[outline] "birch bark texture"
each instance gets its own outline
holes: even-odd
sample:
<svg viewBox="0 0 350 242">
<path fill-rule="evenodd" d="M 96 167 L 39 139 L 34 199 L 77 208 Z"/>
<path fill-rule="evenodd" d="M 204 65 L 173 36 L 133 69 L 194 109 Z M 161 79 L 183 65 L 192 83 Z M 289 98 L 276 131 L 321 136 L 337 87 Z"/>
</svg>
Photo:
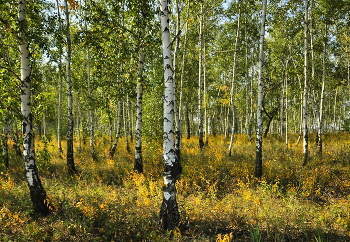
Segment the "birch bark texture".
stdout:
<svg viewBox="0 0 350 242">
<path fill-rule="evenodd" d="M 201 149 L 205 146 L 203 138 L 204 134 L 203 127 L 203 97 L 202 93 L 203 79 L 203 59 L 204 39 L 204 7 L 202 2 L 201 4 L 200 11 L 200 16 L 199 37 L 199 69 L 198 90 L 198 124 L 199 122 L 198 128 L 199 144 L 199 148 Z"/>
<path fill-rule="evenodd" d="M 141 35 L 140 42 L 141 42 L 139 50 L 138 76 L 137 86 L 136 115 L 136 119 L 135 140 L 135 151 L 134 170 L 140 173 L 144 172 L 143 171 L 142 149 L 142 117 L 143 85 L 143 81 L 144 83 L 143 77 L 144 55 L 142 42 L 145 35 L 145 28 L 143 28 L 139 31 L 141 31 Z"/>
<path fill-rule="evenodd" d="M 115 138 L 112 146 L 109 152 L 110 156 L 111 160 L 112 159 L 115 153 L 118 143 L 120 135 L 121 126 L 121 122 L 122 108 L 121 101 L 118 101 L 118 105 L 117 122 L 117 128 Z"/>
<path fill-rule="evenodd" d="M 27 39 L 26 30 L 27 26 L 26 13 L 26 0 L 18 0 L 18 8 L 19 34 L 19 45 L 21 64 L 21 93 L 20 97 L 21 101 L 21 113 L 23 117 L 22 127 L 23 139 L 23 154 L 26 177 L 30 192 L 30 197 L 33 205 L 34 213 L 45 215 L 50 213 L 49 203 L 48 202 L 46 192 L 43 187 L 39 176 L 36 164 L 34 145 L 33 122 L 33 118 L 31 110 L 31 77 L 30 79 L 31 72 L 29 46 Z"/>
<path fill-rule="evenodd" d="M 324 95 L 325 89 L 326 75 L 326 71 L 327 51 L 327 37 L 328 37 L 327 33 L 328 27 L 326 22 L 325 25 L 324 41 L 323 46 L 323 61 L 322 59 L 323 65 L 322 84 L 320 100 L 319 109 L 318 126 L 318 130 L 317 135 L 318 135 L 317 139 L 318 153 L 319 156 L 322 156 L 323 148 L 322 133 L 323 135 L 323 115 Z"/>
<path fill-rule="evenodd" d="M 181 167 L 179 162 L 176 158 L 174 131 L 174 83 L 171 53 L 171 47 L 168 12 L 168 0 L 160 0 L 160 14 L 162 37 L 163 60 L 164 68 L 164 91 L 163 102 L 164 114 L 163 123 L 164 127 L 163 138 L 163 151 L 164 171 L 163 176 L 164 180 L 163 193 L 163 199 L 160 212 L 160 219 L 163 230 L 174 230 L 178 225 L 180 216 L 176 199 L 176 188 L 175 184 L 181 173 Z"/>
<path fill-rule="evenodd" d="M 228 156 L 231 157 L 232 153 L 232 148 L 234 140 L 235 124 L 235 104 L 234 100 L 235 90 L 236 68 L 237 62 L 237 47 L 239 38 L 240 28 L 240 13 L 241 9 L 240 8 L 240 3 L 239 5 L 239 9 L 237 23 L 236 36 L 235 41 L 234 52 L 232 73 L 232 79 L 231 88 L 230 101 L 232 116 L 232 122 L 231 133 L 230 142 L 228 150 Z"/>
<path fill-rule="evenodd" d="M 303 139 L 303 166 L 307 165 L 308 161 L 309 154 L 308 141 L 308 121 L 307 123 L 308 117 L 307 109 L 308 95 L 308 0 L 303 1 L 305 2 L 305 6 L 304 25 L 304 87 L 303 92 L 302 113 L 302 117 Z"/>
<path fill-rule="evenodd" d="M 263 108 L 263 85 L 264 79 L 263 75 L 264 55 L 264 46 L 265 30 L 266 14 L 267 0 L 263 0 L 262 12 L 261 21 L 260 40 L 259 49 L 259 68 L 258 91 L 258 98 L 257 113 L 257 117 L 256 152 L 255 176 L 255 177 L 260 178 L 262 177 L 262 151 L 263 153 L 262 146 L 262 140 L 263 122 L 262 118 Z"/>
<path fill-rule="evenodd" d="M 77 174 L 77 171 L 75 167 L 74 157 L 73 142 L 74 125 L 73 108 L 72 86 L 71 75 L 71 48 L 70 27 L 69 12 L 67 0 L 64 1 L 65 4 L 66 24 L 66 42 L 67 46 L 66 61 L 66 78 L 67 88 L 68 108 L 67 106 L 68 112 L 68 118 L 67 141 L 67 163 L 68 173 L 71 174 Z"/>
</svg>

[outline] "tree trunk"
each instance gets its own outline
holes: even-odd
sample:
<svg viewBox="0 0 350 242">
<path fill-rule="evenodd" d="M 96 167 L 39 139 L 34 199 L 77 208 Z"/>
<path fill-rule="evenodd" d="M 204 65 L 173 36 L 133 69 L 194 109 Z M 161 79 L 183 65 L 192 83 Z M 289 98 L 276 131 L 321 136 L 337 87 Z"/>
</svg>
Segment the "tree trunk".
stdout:
<svg viewBox="0 0 350 242">
<path fill-rule="evenodd" d="M 163 177 L 164 177 L 163 198 L 160 214 L 161 225 L 164 230 L 174 230 L 178 225 L 180 216 L 176 199 L 176 188 L 175 184 L 181 173 L 181 166 L 176 158 L 174 134 L 173 128 L 174 124 L 174 104 L 173 100 L 174 84 L 171 56 L 171 50 L 168 11 L 168 0 L 161 0 L 160 3 L 161 28 L 162 32 L 163 56 L 164 68 L 164 83 L 165 87 L 163 99 L 164 112 L 163 155 L 164 164 L 165 162 Z"/>
<path fill-rule="evenodd" d="M 177 147 L 179 147 L 178 154 L 177 153 L 179 160 L 181 156 L 182 140 L 182 109 L 183 103 L 182 105 L 183 95 L 184 78 L 185 70 L 185 63 L 187 51 L 187 46 L 188 26 L 188 21 L 186 21 L 185 28 L 185 33 L 184 37 L 183 50 L 182 60 L 181 71 L 180 84 L 179 103 L 178 107 L 179 119 L 179 124 L 178 128 L 180 131 L 176 138 L 177 140 Z M 189 15 L 189 0 L 187 2 L 187 7 L 186 18 L 184 19 L 188 20 L 187 19 Z M 188 133 L 188 137 L 190 136 Z"/>
<path fill-rule="evenodd" d="M 258 92 L 258 96 L 257 119 L 257 123 L 256 146 L 256 156 L 255 173 L 255 177 L 260 178 L 262 177 L 262 137 L 263 123 L 262 119 L 263 105 L 263 83 L 264 79 L 263 75 L 264 53 L 263 54 L 264 48 L 265 27 L 267 0 L 263 0 L 262 12 L 261 23 L 260 40 L 259 51 L 259 69 Z"/>
<path fill-rule="evenodd" d="M 176 16 L 176 35 L 175 40 L 176 38 L 175 47 L 173 53 L 173 72 L 174 86 L 174 90 L 173 95 L 174 95 L 173 99 L 174 103 L 174 108 L 175 128 L 175 150 L 177 154 L 175 158 L 180 159 L 180 153 L 181 133 L 181 127 L 179 115 L 180 110 L 178 110 L 177 97 L 177 81 L 176 83 L 177 78 L 176 73 L 177 75 L 177 53 L 179 48 L 180 42 L 180 36 L 181 32 L 180 27 L 180 13 L 179 4 L 178 0 L 175 1 L 177 15 Z"/>
<path fill-rule="evenodd" d="M 62 99 L 62 83 L 61 66 L 61 60 L 59 60 L 59 66 L 58 64 L 59 72 L 59 87 L 58 102 L 57 127 L 57 134 L 58 150 L 60 157 L 63 152 L 61 141 L 61 123 Z"/>
<path fill-rule="evenodd" d="M 90 146 L 90 150 L 91 156 L 94 161 L 97 161 L 98 159 L 95 150 L 95 133 L 94 120 L 93 99 L 93 95 L 92 97 L 93 90 L 91 87 L 91 74 L 90 61 L 91 63 L 90 56 L 90 51 L 87 47 L 86 51 L 87 53 L 87 70 L 88 88 L 89 108 L 89 112 L 90 140 L 89 144 Z"/>
<path fill-rule="evenodd" d="M 7 168 L 9 167 L 9 161 L 8 144 L 8 138 L 10 130 L 10 126 L 8 114 L 7 115 L 4 120 L 4 124 L 2 137 L 3 147 L 3 151 L 4 167 Z"/>
<path fill-rule="evenodd" d="M 304 83 L 303 100 L 302 117 L 303 123 L 302 121 L 303 129 L 303 166 L 307 165 L 308 161 L 309 154 L 308 141 L 308 119 L 307 115 L 308 115 L 307 109 L 308 95 L 308 0 L 305 0 L 305 7 L 304 28 Z"/>
<path fill-rule="evenodd" d="M 191 137 L 191 127 L 189 113 L 189 105 L 187 102 L 186 109 L 186 122 L 187 126 L 186 124 L 187 130 L 187 139 L 189 140 Z"/>
<path fill-rule="evenodd" d="M 232 148 L 234 140 L 235 126 L 235 104 L 234 100 L 235 90 L 236 67 L 237 61 L 237 47 L 239 38 L 240 28 L 240 3 L 239 5 L 237 25 L 234 52 L 232 73 L 231 93 L 230 98 L 230 102 L 232 114 L 232 122 L 231 135 L 230 142 L 228 150 L 228 156 L 231 157 Z"/>
<path fill-rule="evenodd" d="M 127 107 L 128 97 L 126 102 L 123 102 L 123 117 L 124 131 L 125 143 L 126 149 L 128 153 L 131 153 L 131 151 L 129 143 L 129 138 L 128 140 L 129 135 L 128 124 L 128 119 L 127 114 L 128 112 Z"/>
<path fill-rule="evenodd" d="M 202 2 L 201 6 L 200 19 L 200 23 L 199 29 L 200 27 L 199 36 L 199 70 L 198 91 L 198 120 L 199 124 L 198 129 L 199 143 L 199 147 L 201 150 L 204 146 L 203 133 L 203 118 L 202 97 L 203 67 L 203 52 L 204 32 L 203 26 L 204 24 L 204 7 Z"/>
<path fill-rule="evenodd" d="M 136 139 L 135 146 L 135 153 L 134 166 L 134 170 L 140 173 L 144 172 L 143 171 L 142 149 L 142 104 L 143 84 L 144 80 L 143 79 L 143 71 L 144 59 L 143 46 L 142 42 L 145 35 L 145 24 L 144 24 L 142 29 L 141 30 L 141 36 L 140 41 L 141 43 L 139 49 L 139 53 L 138 74 L 137 90 L 136 111 L 136 122 L 135 141 Z"/>
<path fill-rule="evenodd" d="M 112 159 L 115 153 L 117 146 L 120 135 L 121 126 L 121 122 L 122 108 L 121 101 L 118 101 L 118 112 L 117 127 L 116 134 L 113 145 L 112 146 L 109 153 L 110 154 L 110 158 Z"/>
<path fill-rule="evenodd" d="M 322 144 L 323 124 L 323 109 L 324 93 L 326 77 L 326 66 L 327 46 L 327 31 L 328 27 L 326 23 L 325 25 L 324 41 L 323 52 L 323 67 L 322 82 L 322 86 L 320 100 L 319 114 L 318 123 L 318 133 L 317 131 L 318 137 L 317 136 L 318 155 L 321 156 L 322 156 Z"/>
<path fill-rule="evenodd" d="M 67 161 L 68 173 L 71 174 L 77 174 L 77 171 L 75 167 L 74 158 L 73 141 L 74 129 L 73 106 L 72 90 L 71 71 L 70 62 L 71 64 L 71 49 L 70 30 L 69 15 L 68 4 L 67 0 L 64 0 L 65 4 L 66 24 L 66 42 L 67 46 L 66 61 L 66 77 L 68 97 L 68 121 L 67 144 Z"/>
<path fill-rule="evenodd" d="M 23 145 L 24 150 L 23 153 L 26 176 L 30 192 L 30 195 L 34 210 L 34 212 L 42 215 L 46 215 L 50 213 L 50 210 L 46 194 L 38 174 L 38 170 L 36 165 L 34 145 L 33 122 L 33 118 L 31 110 L 31 80 L 30 76 L 31 72 L 30 59 L 29 46 L 26 33 L 26 0 L 19 0 L 18 5 L 19 35 L 19 46 L 21 61 L 21 113 L 23 117 L 22 130 L 23 136 L 24 134 Z"/>
</svg>

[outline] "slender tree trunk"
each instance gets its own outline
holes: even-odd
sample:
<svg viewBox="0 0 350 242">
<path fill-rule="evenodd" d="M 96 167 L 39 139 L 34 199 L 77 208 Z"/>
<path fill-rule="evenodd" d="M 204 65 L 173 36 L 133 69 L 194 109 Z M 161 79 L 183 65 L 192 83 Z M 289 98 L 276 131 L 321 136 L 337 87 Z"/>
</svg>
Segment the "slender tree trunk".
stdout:
<svg viewBox="0 0 350 242">
<path fill-rule="evenodd" d="M 8 144 L 8 138 L 10 130 L 10 126 L 8 114 L 7 115 L 4 120 L 4 126 L 2 131 L 3 131 L 2 137 L 3 147 L 3 152 L 4 164 L 5 168 L 8 168 L 9 166 L 9 161 Z"/>
<path fill-rule="evenodd" d="M 121 101 L 118 101 L 118 110 L 117 127 L 116 134 L 113 145 L 112 146 L 109 153 L 110 154 L 110 158 L 113 158 L 114 155 L 117 147 L 118 142 L 120 135 L 121 126 L 121 122 L 122 108 Z"/>
<path fill-rule="evenodd" d="M 318 151 L 318 155 L 322 156 L 322 144 L 323 124 L 323 107 L 324 97 L 324 93 L 326 78 L 326 66 L 327 46 L 327 37 L 328 27 L 326 23 L 325 26 L 324 40 L 323 53 L 323 68 L 322 81 L 322 85 L 320 101 L 319 113 L 318 124 L 318 136 L 317 141 Z"/>
<path fill-rule="evenodd" d="M 187 130 L 187 139 L 189 140 L 191 136 L 191 127 L 189 113 L 189 104 L 187 104 L 186 107 L 186 122 L 187 126 L 186 124 Z"/>
<path fill-rule="evenodd" d="M 74 161 L 73 139 L 74 129 L 73 106 L 72 90 L 71 73 L 71 69 L 70 65 L 71 61 L 71 51 L 70 28 L 70 24 L 69 15 L 68 4 L 67 0 L 64 0 L 65 4 L 66 24 L 66 42 L 67 46 L 66 61 L 66 77 L 68 97 L 68 121 L 67 144 L 67 165 L 69 174 L 76 174 L 77 172 Z"/>
<path fill-rule="evenodd" d="M 130 107 L 131 103 L 129 99 L 128 98 L 127 96 L 128 101 L 127 104 L 127 121 L 128 129 L 128 133 L 130 137 L 130 141 L 132 144 L 133 140 L 133 129 L 134 125 L 132 112 Z M 130 151 L 131 153 L 131 148 Z"/>
<path fill-rule="evenodd" d="M 26 27 L 26 0 L 18 0 L 18 17 L 20 29 L 19 36 L 19 45 L 21 64 L 21 113 L 23 117 L 22 132 L 24 136 L 23 143 L 23 149 L 24 147 L 23 156 L 24 160 L 26 177 L 30 192 L 30 195 L 34 210 L 34 212 L 42 215 L 46 215 L 50 213 L 50 210 L 46 193 L 43 187 L 39 176 L 35 158 L 33 124 L 33 118 L 31 110 L 31 80 L 30 76 L 31 72 L 30 60 L 29 45 L 27 40 Z"/>
<path fill-rule="evenodd" d="M 181 133 L 181 127 L 179 114 L 180 110 L 178 109 L 177 98 L 177 81 L 176 83 L 177 77 L 176 75 L 177 71 L 177 53 L 179 48 L 180 42 L 180 36 L 181 32 L 180 27 L 180 13 L 179 4 L 178 0 L 175 1 L 177 15 L 176 18 L 176 39 L 175 46 L 173 54 L 173 69 L 174 89 L 174 105 L 175 125 L 175 150 L 177 154 L 175 158 L 180 159 L 180 153 Z"/>
<path fill-rule="evenodd" d="M 335 93 L 334 101 L 333 110 L 333 123 L 332 128 L 333 126 L 333 132 L 336 128 L 336 116 L 337 118 L 336 114 L 337 100 L 338 92 L 338 88 L 336 88 Z"/>
<path fill-rule="evenodd" d="M 228 156 L 231 157 L 232 153 L 232 148 L 234 140 L 235 126 L 235 104 L 234 100 L 235 90 L 236 67 L 237 61 L 237 48 L 240 32 L 240 5 L 239 3 L 239 8 L 237 24 L 236 35 L 234 51 L 232 74 L 231 93 L 230 97 L 230 101 L 232 116 L 232 122 L 231 135 L 230 142 L 228 150 Z"/>
<path fill-rule="evenodd" d="M 141 36 L 140 41 L 141 43 L 139 49 L 139 53 L 138 74 L 137 90 L 136 111 L 136 122 L 135 141 L 136 139 L 135 146 L 135 151 L 134 170 L 142 174 L 143 170 L 142 148 L 142 107 L 143 81 L 144 83 L 143 76 L 143 71 L 144 59 L 143 46 L 142 42 L 145 35 L 145 23 L 143 27 L 141 30 Z"/>
<path fill-rule="evenodd" d="M 171 50 L 168 11 L 168 0 L 161 0 L 160 3 L 161 28 L 162 32 L 163 56 L 164 68 L 164 83 L 165 87 L 163 99 L 164 111 L 164 115 L 163 122 L 164 120 L 163 147 L 163 159 L 165 163 L 163 177 L 164 177 L 163 198 L 160 214 L 161 223 L 164 230 L 174 230 L 178 225 L 180 216 L 176 199 L 176 188 L 175 184 L 181 173 L 181 166 L 176 158 L 174 134 L 173 130 L 174 122 L 174 103 L 173 99 L 174 85 L 173 73 L 171 55 Z"/>
<path fill-rule="evenodd" d="M 63 152 L 61 138 L 61 121 L 62 103 L 62 85 L 61 64 L 61 60 L 59 60 L 58 70 L 59 72 L 59 89 L 58 100 L 58 104 L 57 127 L 57 134 L 58 150 L 60 157 Z"/>
<path fill-rule="evenodd" d="M 308 0 L 305 0 L 305 7 L 304 28 L 304 81 L 303 102 L 302 116 L 303 123 L 302 121 L 303 127 L 303 166 L 307 165 L 308 161 L 309 154 L 308 141 L 309 136 L 308 131 L 308 114 L 307 110 L 308 106 L 307 107 L 308 97 Z"/>
<path fill-rule="evenodd" d="M 288 116 L 288 85 L 287 68 L 287 64 L 286 66 L 285 83 L 285 143 L 287 149 L 288 147 Z"/>
<path fill-rule="evenodd" d="M 207 145 L 209 144 L 208 135 L 208 124 L 207 120 L 208 116 L 207 117 L 208 111 L 207 113 L 208 107 L 207 92 L 207 88 L 206 69 L 206 46 L 205 39 L 203 39 L 203 79 L 203 97 L 204 105 L 203 103 L 204 114 L 204 118 L 203 123 L 204 127 L 203 132 L 204 130 L 204 144 Z M 203 25 L 204 27 L 204 24 Z"/>
<path fill-rule="evenodd" d="M 198 120 L 199 124 L 198 129 L 199 143 L 199 147 L 201 150 L 204 146 L 203 133 L 203 112 L 202 101 L 203 95 L 202 97 L 203 75 L 203 53 L 204 31 L 203 27 L 204 23 L 204 7 L 202 2 L 201 4 L 200 21 L 199 25 L 200 23 L 199 29 L 200 27 L 199 36 L 199 71 L 198 92 Z"/>
<path fill-rule="evenodd" d="M 131 151 L 129 143 L 128 135 L 129 137 L 128 124 L 128 119 L 127 115 L 128 111 L 127 108 L 128 98 L 127 96 L 127 101 L 125 102 L 123 102 L 123 119 L 124 129 L 125 143 L 127 152 L 130 153 Z"/>
<path fill-rule="evenodd" d="M 79 104 L 79 101 L 77 97 L 76 98 L 76 114 L 77 112 L 76 119 L 76 127 L 77 132 L 78 146 L 77 148 L 78 152 L 81 152 L 82 148 L 82 130 L 82 122 L 80 116 L 81 118 L 81 112 Z"/>
<path fill-rule="evenodd" d="M 93 97 L 92 92 L 93 94 L 93 90 L 91 87 L 91 71 L 90 64 L 91 60 L 90 55 L 90 51 L 87 47 L 86 51 L 87 53 L 87 72 L 88 88 L 89 108 L 89 113 L 88 111 L 89 116 L 90 136 L 90 140 L 89 144 L 90 146 L 90 150 L 91 156 L 94 161 L 97 161 L 98 159 L 95 150 L 95 133 L 94 118 L 93 101 Z M 85 28 L 87 28 L 86 25 Z"/>
<path fill-rule="evenodd" d="M 256 156 L 255 173 L 255 177 L 260 178 L 262 177 L 262 172 L 263 174 L 262 167 L 262 137 L 263 123 L 262 119 L 263 105 L 263 83 L 264 79 L 263 75 L 264 53 L 263 54 L 264 49 L 265 27 L 267 0 L 263 0 L 262 12 L 261 23 L 260 40 L 259 53 L 259 69 L 258 92 L 258 96 L 257 119 L 257 123 L 256 146 Z"/>
<path fill-rule="evenodd" d="M 252 139 L 252 131 L 253 123 L 254 113 L 253 109 L 254 105 L 253 101 L 253 97 L 254 91 L 253 93 L 254 79 L 254 70 L 255 69 L 251 68 L 250 86 L 250 108 L 249 123 L 248 136 L 248 140 L 251 141 Z M 255 65 L 254 60 L 254 52 L 253 50 L 252 64 L 252 68 Z"/>
<path fill-rule="evenodd" d="M 178 145 L 177 146 L 179 147 L 178 154 L 177 153 L 179 160 L 181 157 L 181 151 L 180 153 L 182 146 L 182 109 L 183 103 L 182 105 L 183 95 L 184 78 L 185 70 L 185 63 L 187 51 L 187 46 L 188 26 L 188 21 L 186 21 L 185 28 L 185 33 L 184 37 L 183 50 L 182 60 L 181 69 L 180 86 L 179 101 L 178 109 L 179 117 L 179 125 L 178 127 L 180 131 L 176 138 L 177 140 Z M 187 19 L 189 15 L 189 0 L 187 2 L 187 7 L 186 18 L 184 19 L 188 20 Z M 188 140 L 190 135 L 189 132 L 189 127 L 188 130 Z M 186 107 L 186 111 L 187 113 L 187 109 Z M 188 115 L 189 114 L 185 115 L 188 116 Z"/>
</svg>

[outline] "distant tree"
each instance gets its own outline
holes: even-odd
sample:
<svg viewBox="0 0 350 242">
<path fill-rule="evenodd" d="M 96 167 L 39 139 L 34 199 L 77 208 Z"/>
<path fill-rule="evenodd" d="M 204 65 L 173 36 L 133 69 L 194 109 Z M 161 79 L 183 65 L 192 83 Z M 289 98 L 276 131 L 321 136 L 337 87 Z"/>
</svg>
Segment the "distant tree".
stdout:
<svg viewBox="0 0 350 242">
<path fill-rule="evenodd" d="M 308 0 L 305 0 L 304 3 L 304 85 L 303 92 L 302 113 L 302 117 L 303 139 L 303 165 L 306 165 L 308 161 L 309 154 L 308 141 L 309 134 L 308 129 L 308 115 L 307 111 L 308 93 L 308 16 L 309 18 L 308 11 Z"/>
<path fill-rule="evenodd" d="M 235 41 L 234 52 L 233 62 L 232 73 L 231 89 L 230 100 L 231 109 L 232 117 L 232 122 L 231 135 L 230 142 L 228 150 L 228 156 L 231 156 L 232 154 L 232 148 L 234 140 L 235 126 L 235 104 L 234 100 L 235 92 L 235 83 L 236 75 L 237 55 L 237 47 L 239 39 L 240 27 L 240 6 L 239 9 L 237 20 L 237 25 Z"/>
<path fill-rule="evenodd" d="M 204 3 L 201 3 L 200 7 L 200 11 L 199 34 L 199 63 L 198 84 L 198 132 L 199 148 L 202 149 L 205 145 L 204 141 L 203 120 L 203 79 L 204 75 L 203 64 L 204 54 L 205 56 L 204 49 L 204 17 L 205 19 L 204 12 Z"/>
<path fill-rule="evenodd" d="M 8 115 L 7 115 L 4 120 L 4 122 L 2 132 L 2 147 L 3 153 L 4 167 L 7 168 L 9 167 L 9 161 L 8 144 L 8 138 L 10 130 L 10 124 Z"/>
<path fill-rule="evenodd" d="M 117 147 L 120 136 L 121 125 L 121 121 L 122 109 L 121 101 L 118 101 L 117 108 L 118 108 L 117 121 L 117 128 L 115 138 L 112 147 L 111 147 L 109 152 L 110 158 L 113 158 L 114 155 Z"/>
</svg>

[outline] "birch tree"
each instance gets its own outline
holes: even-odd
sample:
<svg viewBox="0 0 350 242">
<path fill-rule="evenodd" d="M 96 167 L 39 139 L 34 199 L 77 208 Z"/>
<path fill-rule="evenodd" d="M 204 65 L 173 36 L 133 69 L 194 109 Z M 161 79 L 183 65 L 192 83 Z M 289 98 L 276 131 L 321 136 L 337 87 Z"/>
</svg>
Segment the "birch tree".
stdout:
<svg viewBox="0 0 350 242">
<path fill-rule="evenodd" d="M 58 98 L 57 117 L 57 136 L 58 150 L 60 157 L 63 151 L 61 141 L 61 120 L 62 100 L 62 74 L 61 76 L 62 65 L 61 56 L 63 55 L 62 44 L 60 43 L 58 43 L 58 50 L 59 54 L 58 61 L 59 83 L 58 82 L 59 87 Z M 58 0 L 56 0 L 57 9 L 58 21 L 59 31 L 61 34 L 62 29 L 61 16 L 59 4 Z"/>
<path fill-rule="evenodd" d="M 199 146 L 200 150 L 204 147 L 204 143 L 203 136 L 204 136 L 203 131 L 203 104 L 202 106 L 203 100 L 202 90 L 203 82 L 203 62 L 204 36 L 204 5 L 205 4 L 201 3 L 200 8 L 200 12 L 199 33 L 199 63 L 198 84 L 198 126 Z"/>
<path fill-rule="evenodd" d="M 176 157 L 174 134 L 174 83 L 171 52 L 171 47 L 168 12 L 168 0 L 160 0 L 160 14 L 162 37 L 163 60 L 164 68 L 164 91 L 163 102 L 164 114 L 163 123 L 164 127 L 163 140 L 163 149 L 164 171 L 163 176 L 164 180 L 163 193 L 163 199 L 160 212 L 160 217 L 162 228 L 165 230 L 174 230 L 178 225 L 180 216 L 176 199 L 176 188 L 175 184 L 181 173 L 181 166 Z"/>
<path fill-rule="evenodd" d="M 120 136 L 121 125 L 121 121 L 122 109 L 121 101 L 118 101 L 118 105 L 117 122 L 117 128 L 115 138 L 112 146 L 109 152 L 110 158 L 114 158 L 113 157 L 115 153 Z"/>
<path fill-rule="evenodd" d="M 19 45 L 21 65 L 21 93 L 20 97 L 21 101 L 21 113 L 23 117 L 22 127 L 23 139 L 23 156 L 24 160 L 26 177 L 30 192 L 30 196 L 33 206 L 34 212 L 39 214 L 46 215 L 50 213 L 49 203 L 48 202 L 46 192 L 43 187 L 38 173 L 36 162 L 34 146 L 33 121 L 33 117 L 31 109 L 31 70 L 30 59 L 29 44 L 27 38 L 27 31 L 26 8 L 27 2 L 24 0 L 18 0 L 18 7 L 19 37 Z"/>
<path fill-rule="evenodd" d="M 263 83 L 264 79 L 263 75 L 264 55 L 264 48 L 265 28 L 266 14 L 267 0 L 263 0 L 262 10 L 261 23 L 260 37 L 259 52 L 259 68 L 258 91 L 258 96 L 257 119 L 257 123 L 256 146 L 256 156 L 255 173 L 255 177 L 260 178 L 262 175 L 262 140 L 263 122 L 262 118 L 263 108 Z"/>
<path fill-rule="evenodd" d="M 305 0 L 304 3 L 305 7 L 304 20 L 304 86 L 303 91 L 302 112 L 302 116 L 303 138 L 303 165 L 306 165 L 308 161 L 309 152 L 308 143 L 308 135 L 309 137 L 308 130 L 307 112 L 308 90 L 308 0 Z"/>
<path fill-rule="evenodd" d="M 318 124 L 317 141 L 318 151 L 318 155 L 322 156 L 322 145 L 323 121 L 323 115 L 324 109 L 323 111 L 324 101 L 325 84 L 326 80 L 326 70 L 327 50 L 327 34 L 328 26 L 326 22 L 325 24 L 323 50 L 323 54 L 322 63 L 323 67 L 322 78 L 322 84 L 320 98 L 319 111 Z"/>
<path fill-rule="evenodd" d="M 68 172 L 71 174 L 76 174 L 77 172 L 76 168 L 75 167 L 74 157 L 73 142 L 74 126 L 73 107 L 72 86 L 71 75 L 71 47 L 70 30 L 70 26 L 69 13 L 68 4 L 67 0 L 64 1 L 65 4 L 66 24 L 66 50 L 67 48 L 66 55 L 66 80 L 67 84 L 68 104 L 68 120 L 67 143 L 67 162 Z"/>
<path fill-rule="evenodd" d="M 143 71 L 144 59 L 143 46 L 142 42 L 145 35 L 145 31 L 144 26 L 143 27 L 140 31 L 141 32 L 140 37 L 139 59 L 138 68 L 137 94 L 136 101 L 136 117 L 135 146 L 135 151 L 134 170 L 140 173 L 144 172 L 143 171 L 142 149 L 142 105 L 143 83 Z"/>
<path fill-rule="evenodd" d="M 234 101 L 235 89 L 236 67 L 237 61 L 237 47 L 239 38 L 240 28 L 240 5 L 239 3 L 239 8 L 237 24 L 236 35 L 234 50 L 233 64 L 232 73 L 232 79 L 231 88 L 230 101 L 232 116 L 232 122 L 231 135 L 230 142 L 228 150 L 228 156 L 231 157 L 232 152 L 232 148 L 234 140 L 235 126 L 235 105 Z"/>
</svg>

